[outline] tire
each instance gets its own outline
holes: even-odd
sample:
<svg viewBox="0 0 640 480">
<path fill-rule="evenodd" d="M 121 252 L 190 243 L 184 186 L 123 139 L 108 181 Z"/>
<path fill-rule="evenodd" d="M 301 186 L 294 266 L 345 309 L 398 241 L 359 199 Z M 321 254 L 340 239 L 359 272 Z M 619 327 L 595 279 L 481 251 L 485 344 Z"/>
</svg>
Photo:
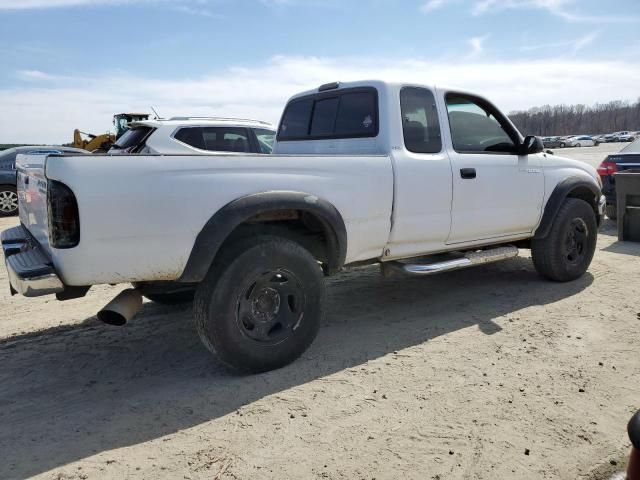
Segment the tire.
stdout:
<svg viewBox="0 0 640 480">
<path fill-rule="evenodd" d="M 151 293 L 147 294 L 143 292 L 144 296 L 153 302 L 164 305 L 176 305 L 185 304 L 193 302 L 194 298 L 195 290 L 184 290 L 182 291 L 173 292 L 167 293 Z"/>
<path fill-rule="evenodd" d="M 560 148 L 565 148 L 566 144 L 563 142 L 561 143 L 560 144 Z"/>
<path fill-rule="evenodd" d="M 310 346 L 318 331 L 323 314 L 325 288 L 322 270 L 312 255 L 298 243 L 280 237 L 270 236 L 260 236 L 242 241 L 220 253 L 205 278 L 197 288 L 194 303 L 194 315 L 197 332 L 205 345 L 225 366 L 239 373 L 258 373 L 283 367 L 296 359 Z"/>
<path fill-rule="evenodd" d="M 617 207 L 618 206 L 614 205 L 607 204 L 605 209 L 605 213 L 608 218 L 612 220 L 616 220 L 617 218 Z"/>
<path fill-rule="evenodd" d="M 534 265 L 538 273 L 545 278 L 560 282 L 565 282 L 577 279 L 585 273 L 591 263 L 595 250 L 597 238 L 597 225 L 595 213 L 590 205 L 582 199 L 568 198 L 560 208 L 554 220 L 549 233 L 545 238 L 532 240 L 532 256 Z"/>
<path fill-rule="evenodd" d="M 6 217 L 16 215 L 18 212 L 18 199 L 16 187 L 12 185 L 0 185 L 0 217 Z"/>
</svg>

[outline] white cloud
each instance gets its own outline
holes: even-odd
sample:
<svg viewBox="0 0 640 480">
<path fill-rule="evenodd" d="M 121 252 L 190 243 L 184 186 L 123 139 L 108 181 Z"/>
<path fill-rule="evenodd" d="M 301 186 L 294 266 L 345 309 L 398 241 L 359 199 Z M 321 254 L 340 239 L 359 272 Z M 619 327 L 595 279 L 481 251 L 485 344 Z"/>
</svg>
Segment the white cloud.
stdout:
<svg viewBox="0 0 640 480">
<path fill-rule="evenodd" d="M 420 11 L 424 13 L 429 13 L 442 7 L 449 3 L 452 3 L 452 0 L 428 0 L 420 6 Z"/>
<path fill-rule="evenodd" d="M 474 57 L 479 55 L 483 52 L 484 48 L 484 43 L 490 35 L 486 34 L 488 35 L 471 37 L 468 41 L 469 46 L 471 47 L 471 51 L 468 57 Z"/>
<path fill-rule="evenodd" d="M 486 95 L 506 111 L 558 103 L 580 103 L 589 104 L 617 99 L 635 99 L 640 78 L 640 66 L 617 61 L 598 61 L 570 59 L 488 63 L 472 60 L 458 64 L 442 61 L 428 61 L 423 59 L 275 57 L 263 65 L 231 68 L 198 78 L 175 80 L 145 77 L 119 72 L 92 77 L 61 77 L 45 73 L 32 75 L 30 81 L 17 88 L 0 89 L 0 103 L 3 113 L 0 117 L 0 143 L 27 142 L 54 143 L 71 141 L 73 128 L 100 134 L 111 128 L 112 114 L 124 111 L 149 111 L 149 106 L 154 106 L 161 115 L 214 115 L 247 117 L 277 122 L 288 97 L 296 93 L 331 81 L 375 78 L 429 84 L 454 85 Z"/>
<path fill-rule="evenodd" d="M 13 10 L 26 9 L 47 8 L 68 7 L 72 7 L 94 5 L 104 5 L 117 4 L 132 3 L 136 0 L 0 0 L 0 10 Z"/>
<path fill-rule="evenodd" d="M 38 70 L 18 70 L 17 75 L 20 79 L 27 80 L 50 80 L 54 78 L 54 76 Z"/>
<path fill-rule="evenodd" d="M 473 15 L 480 15 L 485 13 L 507 9 L 542 9 L 547 11 L 551 14 L 572 22 L 599 23 L 633 23 L 639 20 L 638 16 L 626 15 L 610 15 L 605 12 L 598 11 L 598 15 L 586 15 L 580 12 L 578 5 L 576 0 L 474 0 L 472 11 Z"/>
<path fill-rule="evenodd" d="M 531 44 L 525 45 L 519 48 L 520 51 L 528 52 L 542 50 L 558 50 L 562 52 L 567 51 L 574 55 L 584 48 L 592 44 L 597 39 L 601 32 L 594 32 L 572 40 L 553 42 L 538 44 Z"/>
</svg>

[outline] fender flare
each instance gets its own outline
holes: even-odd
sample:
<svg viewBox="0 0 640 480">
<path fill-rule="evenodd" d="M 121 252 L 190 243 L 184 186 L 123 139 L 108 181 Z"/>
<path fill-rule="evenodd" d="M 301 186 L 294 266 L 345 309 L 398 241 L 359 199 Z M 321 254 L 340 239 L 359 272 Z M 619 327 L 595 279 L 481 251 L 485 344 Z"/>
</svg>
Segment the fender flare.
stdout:
<svg viewBox="0 0 640 480">
<path fill-rule="evenodd" d="M 207 222 L 197 236 L 185 268 L 177 282 L 195 283 L 203 280 L 220 248 L 229 235 L 241 224 L 247 220 L 259 214 L 275 210 L 292 209 L 311 213 L 320 220 L 327 240 L 329 253 L 329 261 L 328 268 L 329 272 L 336 272 L 343 266 L 346 257 L 347 241 L 347 235 L 344 221 L 338 210 L 329 202 L 310 193 L 291 191 L 271 191 L 252 194 L 237 199 L 229 203 L 216 212 Z"/>
<path fill-rule="evenodd" d="M 534 234 L 534 239 L 541 239 L 546 237 L 550 231 L 554 220 L 559 210 L 566 198 L 570 196 L 570 193 L 577 189 L 588 189 L 594 195 L 594 199 L 590 205 L 595 206 L 596 216 L 597 214 L 597 203 L 601 193 L 600 189 L 595 182 L 591 182 L 579 177 L 572 176 L 565 179 L 556 185 L 545 206 L 542 218 L 540 223 Z"/>
</svg>

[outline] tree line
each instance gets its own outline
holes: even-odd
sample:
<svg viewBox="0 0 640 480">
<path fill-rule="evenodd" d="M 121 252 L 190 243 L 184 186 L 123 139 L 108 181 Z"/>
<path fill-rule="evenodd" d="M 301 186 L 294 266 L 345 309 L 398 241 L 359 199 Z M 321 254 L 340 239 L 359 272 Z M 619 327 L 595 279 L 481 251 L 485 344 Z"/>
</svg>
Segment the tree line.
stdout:
<svg viewBox="0 0 640 480">
<path fill-rule="evenodd" d="M 619 100 L 587 106 L 582 104 L 570 105 L 546 105 L 539 107 L 535 107 L 525 111 L 516 111 L 509 114 L 511 120 L 523 134 L 543 136 L 561 136 L 575 134 L 604 134 L 623 130 L 636 131 L 640 130 L 640 97 L 636 103 Z"/>
</svg>

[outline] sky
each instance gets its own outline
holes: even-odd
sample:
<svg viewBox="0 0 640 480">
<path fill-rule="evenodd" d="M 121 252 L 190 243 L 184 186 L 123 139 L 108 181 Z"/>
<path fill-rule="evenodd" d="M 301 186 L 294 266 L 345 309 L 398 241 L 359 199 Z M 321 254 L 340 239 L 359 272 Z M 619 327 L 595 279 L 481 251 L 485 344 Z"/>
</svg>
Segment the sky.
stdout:
<svg viewBox="0 0 640 480">
<path fill-rule="evenodd" d="M 180 115 L 248 117 L 277 123 L 288 97 L 327 82 L 377 78 L 431 85 L 457 86 L 487 96 L 506 112 L 549 104 L 591 104 L 613 100 L 637 101 L 640 97 L 640 0 L 362 0 L 0 0 L 0 143 L 70 143 L 74 127 L 94 134 L 112 130 L 112 114 L 129 111 L 150 112 L 153 106 L 162 117 Z"/>
</svg>

